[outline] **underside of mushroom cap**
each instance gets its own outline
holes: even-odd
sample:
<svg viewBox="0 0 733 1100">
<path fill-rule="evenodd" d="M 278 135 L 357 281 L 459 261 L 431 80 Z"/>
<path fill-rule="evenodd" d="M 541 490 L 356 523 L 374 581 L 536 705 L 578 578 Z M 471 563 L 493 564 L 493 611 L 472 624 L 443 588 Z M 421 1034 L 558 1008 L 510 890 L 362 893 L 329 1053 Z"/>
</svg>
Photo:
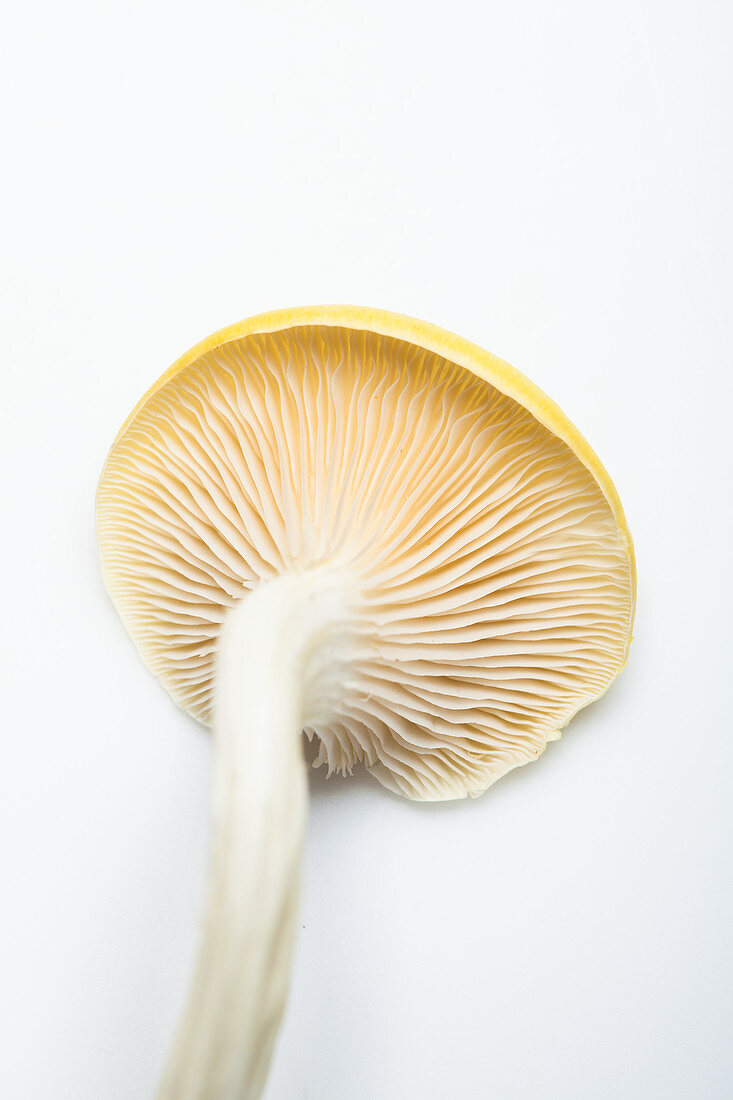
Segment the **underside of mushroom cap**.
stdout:
<svg viewBox="0 0 733 1100">
<path fill-rule="evenodd" d="M 282 321 L 221 334 L 185 357 L 138 406 L 112 448 L 98 490 L 98 529 L 106 584 L 145 661 L 178 703 L 204 722 L 210 722 L 217 638 L 227 610 L 256 586 L 285 572 L 302 573 L 332 566 L 353 580 L 348 669 L 338 701 L 305 731 L 321 740 L 317 763 L 346 772 L 362 760 L 387 787 L 413 798 L 437 799 L 479 794 L 508 770 L 536 758 L 577 710 L 603 693 L 626 661 L 634 599 L 633 553 L 618 499 L 598 460 L 556 407 L 517 372 L 466 344 L 424 325 L 430 340 L 404 318 L 362 311 L 363 324 L 354 325 L 354 310 L 281 315 Z M 482 356 L 480 372 L 469 358 Z"/>
</svg>

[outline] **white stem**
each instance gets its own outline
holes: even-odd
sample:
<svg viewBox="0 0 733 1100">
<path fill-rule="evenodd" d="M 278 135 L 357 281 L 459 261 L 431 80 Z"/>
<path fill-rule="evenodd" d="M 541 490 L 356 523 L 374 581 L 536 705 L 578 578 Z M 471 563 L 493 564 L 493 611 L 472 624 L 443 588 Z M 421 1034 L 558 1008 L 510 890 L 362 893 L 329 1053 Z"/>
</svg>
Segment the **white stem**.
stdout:
<svg viewBox="0 0 733 1100">
<path fill-rule="evenodd" d="M 208 908 L 200 953 L 189 1000 L 158 1095 L 158 1100 L 255 1100 L 262 1092 L 286 999 L 297 915 L 300 862 L 307 808 L 307 781 L 299 733 L 314 708 L 321 708 L 330 686 L 314 684 L 323 665 L 323 649 L 337 651 L 339 625 L 345 621 L 342 584 L 330 574 L 283 575 L 246 595 L 229 613 L 220 634 L 214 714 L 215 756 L 213 841 Z"/>
</svg>

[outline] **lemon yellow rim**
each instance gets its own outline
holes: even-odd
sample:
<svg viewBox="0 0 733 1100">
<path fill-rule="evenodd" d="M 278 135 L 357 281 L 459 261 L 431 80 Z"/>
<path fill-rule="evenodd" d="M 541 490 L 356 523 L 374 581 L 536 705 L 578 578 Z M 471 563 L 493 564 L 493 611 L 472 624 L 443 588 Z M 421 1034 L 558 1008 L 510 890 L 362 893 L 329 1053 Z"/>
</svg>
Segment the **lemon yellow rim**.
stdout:
<svg viewBox="0 0 733 1100">
<path fill-rule="evenodd" d="M 225 344 L 248 336 L 304 326 L 319 325 L 364 330 L 413 343 L 465 368 L 526 408 L 536 419 L 567 444 L 594 477 L 609 504 L 624 539 L 629 561 L 632 587 L 632 618 L 636 588 L 636 573 L 634 547 L 619 495 L 609 474 L 587 441 L 554 401 L 518 370 L 505 361 L 463 338 L 436 325 L 404 315 L 380 309 L 345 305 L 318 305 L 281 309 L 258 314 L 214 332 L 186 352 L 165 371 L 143 396 L 126 419 L 115 439 L 110 454 L 148 400 L 173 377 L 207 353 Z"/>
</svg>

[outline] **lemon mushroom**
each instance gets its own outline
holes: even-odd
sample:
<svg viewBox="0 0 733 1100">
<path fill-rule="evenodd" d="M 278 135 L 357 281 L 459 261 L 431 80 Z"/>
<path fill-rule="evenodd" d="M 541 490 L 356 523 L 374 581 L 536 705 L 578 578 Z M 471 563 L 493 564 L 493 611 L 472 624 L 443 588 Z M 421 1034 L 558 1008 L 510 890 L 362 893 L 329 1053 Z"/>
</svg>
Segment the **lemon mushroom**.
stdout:
<svg viewBox="0 0 733 1100">
<path fill-rule="evenodd" d="M 176 702 L 214 730 L 213 840 L 208 907 L 190 998 L 160 1087 L 159 1100 L 254 1100 L 262 1092 L 287 993 L 308 793 L 300 731 L 320 744 L 315 765 L 346 773 L 361 762 L 390 790 L 417 800 L 476 796 L 511 769 L 535 759 L 578 709 L 604 693 L 626 661 L 633 620 L 635 576 L 632 542 L 615 487 L 590 447 L 552 401 L 506 363 L 442 329 L 398 315 L 353 307 L 312 307 L 264 314 L 214 334 L 182 357 L 143 398 L 123 426 L 109 454 L 97 491 L 97 527 L 106 585 L 145 662 Z"/>
</svg>

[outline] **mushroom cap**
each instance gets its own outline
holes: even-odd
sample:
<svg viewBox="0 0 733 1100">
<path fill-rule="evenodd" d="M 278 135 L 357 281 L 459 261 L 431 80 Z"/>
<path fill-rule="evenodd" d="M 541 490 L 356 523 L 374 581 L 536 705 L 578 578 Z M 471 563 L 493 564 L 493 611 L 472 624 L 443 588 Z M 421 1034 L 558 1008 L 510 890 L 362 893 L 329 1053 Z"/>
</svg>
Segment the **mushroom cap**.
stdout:
<svg viewBox="0 0 733 1100">
<path fill-rule="evenodd" d="M 595 453 L 554 403 L 518 371 L 483 350 L 433 325 L 379 310 L 327 305 L 267 313 L 215 333 L 179 359 L 138 403 L 111 448 L 97 491 L 97 527 L 106 585 L 144 660 L 179 705 L 209 724 L 217 637 L 227 610 L 263 580 L 335 564 L 359 586 L 351 628 L 356 643 L 333 711 L 309 724 L 305 732 L 321 740 L 316 764 L 347 773 L 360 760 L 387 786 L 411 798 L 438 799 L 477 795 L 512 768 L 535 759 L 578 709 L 603 694 L 627 660 L 636 591 L 633 547 L 617 492 Z"/>
</svg>

